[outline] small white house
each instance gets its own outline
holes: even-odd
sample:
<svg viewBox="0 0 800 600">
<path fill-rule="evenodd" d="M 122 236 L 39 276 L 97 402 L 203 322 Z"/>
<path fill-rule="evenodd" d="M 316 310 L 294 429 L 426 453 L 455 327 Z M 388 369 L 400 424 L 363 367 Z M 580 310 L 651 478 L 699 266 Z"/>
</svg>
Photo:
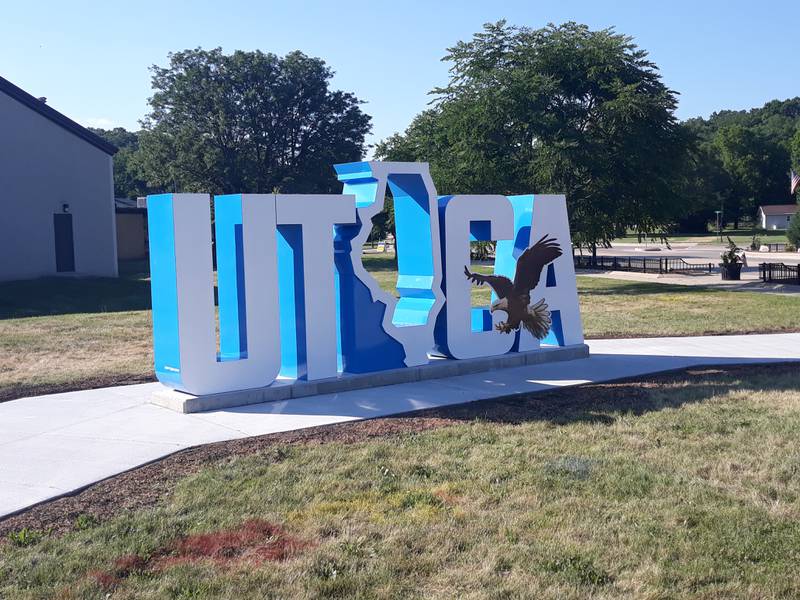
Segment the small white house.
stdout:
<svg viewBox="0 0 800 600">
<path fill-rule="evenodd" d="M 62 274 L 117 277 L 117 258 L 112 157 L 118 151 L 115 147 L 47 105 L 45 98 L 37 99 L 0 76 L 0 209 L 0 281 L 4 281 Z"/>
<path fill-rule="evenodd" d="M 787 205 L 774 205 L 760 206 L 758 210 L 758 216 L 761 228 L 768 230 L 786 230 L 791 219 L 800 209 L 800 205 L 796 204 L 791 204 Z"/>
</svg>

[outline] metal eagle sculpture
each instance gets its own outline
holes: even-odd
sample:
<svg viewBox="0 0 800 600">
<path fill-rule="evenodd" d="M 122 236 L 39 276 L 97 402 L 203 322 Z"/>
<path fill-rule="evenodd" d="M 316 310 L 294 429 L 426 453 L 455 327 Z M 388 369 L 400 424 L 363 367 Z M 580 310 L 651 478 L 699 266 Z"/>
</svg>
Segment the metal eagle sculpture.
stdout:
<svg viewBox="0 0 800 600">
<path fill-rule="evenodd" d="M 473 273 L 465 266 L 464 271 L 467 278 L 478 286 L 488 283 L 499 298 L 490 306 L 490 313 L 500 309 L 508 314 L 508 321 L 497 323 L 496 330 L 506 333 L 517 330 L 522 326 L 538 339 L 543 339 L 548 333 L 551 326 L 551 315 L 543 298 L 531 306 L 530 292 L 538 285 L 544 267 L 562 255 L 562 250 L 556 240 L 545 235 L 532 246 L 526 249 L 518 258 L 513 283 L 508 277 L 500 275 L 482 275 Z"/>
</svg>

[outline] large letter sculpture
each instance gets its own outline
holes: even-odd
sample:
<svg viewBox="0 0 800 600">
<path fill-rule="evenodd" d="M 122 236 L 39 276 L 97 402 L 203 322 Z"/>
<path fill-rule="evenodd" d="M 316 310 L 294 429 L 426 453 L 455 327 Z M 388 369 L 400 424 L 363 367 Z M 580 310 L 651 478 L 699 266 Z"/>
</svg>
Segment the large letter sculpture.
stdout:
<svg viewBox="0 0 800 600">
<path fill-rule="evenodd" d="M 496 248 L 495 274 L 513 278 L 516 270 L 517 260 L 525 250 L 547 235 L 556 240 L 565 248 L 572 246 L 565 199 L 564 195 L 521 195 L 508 198 L 514 210 L 514 239 L 499 241 Z M 572 253 L 564 252 L 547 266 L 546 274 L 541 277 L 537 286 L 530 294 L 534 302 L 542 298 L 549 309 L 552 323 L 549 334 L 540 343 L 545 345 L 565 346 L 584 343 L 579 308 Z M 523 327 L 516 334 L 515 351 L 529 351 L 539 348 L 540 341 Z"/>
<path fill-rule="evenodd" d="M 269 385 L 277 376 L 280 365 L 280 346 L 277 279 L 275 201 L 272 195 L 241 195 L 219 196 L 215 198 L 219 291 L 220 351 L 217 351 L 209 197 L 202 194 L 165 194 L 148 197 L 155 368 L 158 379 L 167 385 L 196 394 L 207 394 Z"/>
<path fill-rule="evenodd" d="M 294 378 L 318 379 L 334 377 L 338 374 L 337 347 L 337 309 L 333 261 L 333 233 L 335 224 L 353 223 L 355 219 L 354 197 L 345 195 L 278 195 L 276 199 L 277 219 L 280 242 L 278 250 L 281 297 L 282 359 L 282 375 Z"/>
<path fill-rule="evenodd" d="M 447 301 L 436 328 L 437 349 L 445 355 L 459 359 L 498 355 L 508 353 L 514 342 L 514 337 L 500 333 L 496 328 L 502 315 L 482 308 L 471 308 L 471 282 L 465 275 L 465 267 L 470 264 L 470 241 L 481 241 L 511 239 L 514 233 L 514 217 L 512 207 L 505 196 L 460 196 L 442 197 L 439 201 L 443 233 L 442 237 L 445 250 L 444 272 Z"/>
<path fill-rule="evenodd" d="M 343 195 L 228 195 L 214 197 L 218 318 L 215 313 L 210 197 L 202 194 L 163 194 L 148 197 L 155 364 L 156 377 L 165 385 L 197 396 L 268 386 L 278 377 L 312 380 L 428 364 L 430 352 L 461 360 L 536 349 L 541 345 L 571 346 L 583 342 L 565 199 L 561 196 L 437 196 L 427 164 L 365 162 L 336 165 L 336 172 L 345 189 Z M 389 192 L 394 202 L 397 262 L 397 296 L 382 289 L 362 263 L 362 249 Z M 470 241 L 497 240 L 494 274 L 485 274 L 470 265 Z M 493 290 L 491 307 L 472 308 L 471 286 L 486 284 Z"/>
<path fill-rule="evenodd" d="M 341 334 L 341 364 L 344 371 L 355 373 L 426 364 L 433 344 L 433 333 L 436 317 L 444 302 L 441 286 L 439 227 L 436 192 L 430 177 L 427 163 L 364 162 L 336 165 L 337 176 L 344 184 L 344 194 L 355 194 L 358 219 L 354 226 L 337 226 L 336 259 L 339 294 L 339 326 Z M 384 209 L 387 185 L 394 200 L 399 299 L 382 289 L 374 277 L 367 272 L 362 263 L 362 248 L 372 228 L 372 219 Z"/>
</svg>

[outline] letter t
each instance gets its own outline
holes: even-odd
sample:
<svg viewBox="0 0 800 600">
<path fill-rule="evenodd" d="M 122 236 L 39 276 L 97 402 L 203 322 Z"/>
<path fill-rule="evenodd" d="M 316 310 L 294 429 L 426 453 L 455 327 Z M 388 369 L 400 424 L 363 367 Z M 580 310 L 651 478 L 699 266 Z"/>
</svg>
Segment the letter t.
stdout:
<svg viewBox="0 0 800 600">
<path fill-rule="evenodd" d="M 336 298 L 333 237 L 335 224 L 350 224 L 356 221 L 355 199 L 354 195 L 276 195 L 277 222 L 279 231 L 279 276 L 281 291 L 282 375 L 313 380 L 337 376 L 337 302 Z"/>
</svg>

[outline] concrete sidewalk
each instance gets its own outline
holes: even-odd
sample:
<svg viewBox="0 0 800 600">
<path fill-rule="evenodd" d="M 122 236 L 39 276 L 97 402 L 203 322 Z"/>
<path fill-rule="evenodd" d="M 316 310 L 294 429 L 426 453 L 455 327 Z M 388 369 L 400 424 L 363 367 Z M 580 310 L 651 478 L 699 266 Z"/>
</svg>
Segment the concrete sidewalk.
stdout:
<svg viewBox="0 0 800 600">
<path fill-rule="evenodd" d="M 381 416 L 520 393 L 531 393 L 699 365 L 776 362 L 800 359 L 800 334 L 601 340 L 590 341 L 591 358 L 505 369 L 490 372 L 253 405 L 245 407 L 185 415 L 147 403 L 160 384 L 133 385 L 26 398 L 0 404 L 0 518 L 181 450 L 201 444 Z"/>
</svg>

